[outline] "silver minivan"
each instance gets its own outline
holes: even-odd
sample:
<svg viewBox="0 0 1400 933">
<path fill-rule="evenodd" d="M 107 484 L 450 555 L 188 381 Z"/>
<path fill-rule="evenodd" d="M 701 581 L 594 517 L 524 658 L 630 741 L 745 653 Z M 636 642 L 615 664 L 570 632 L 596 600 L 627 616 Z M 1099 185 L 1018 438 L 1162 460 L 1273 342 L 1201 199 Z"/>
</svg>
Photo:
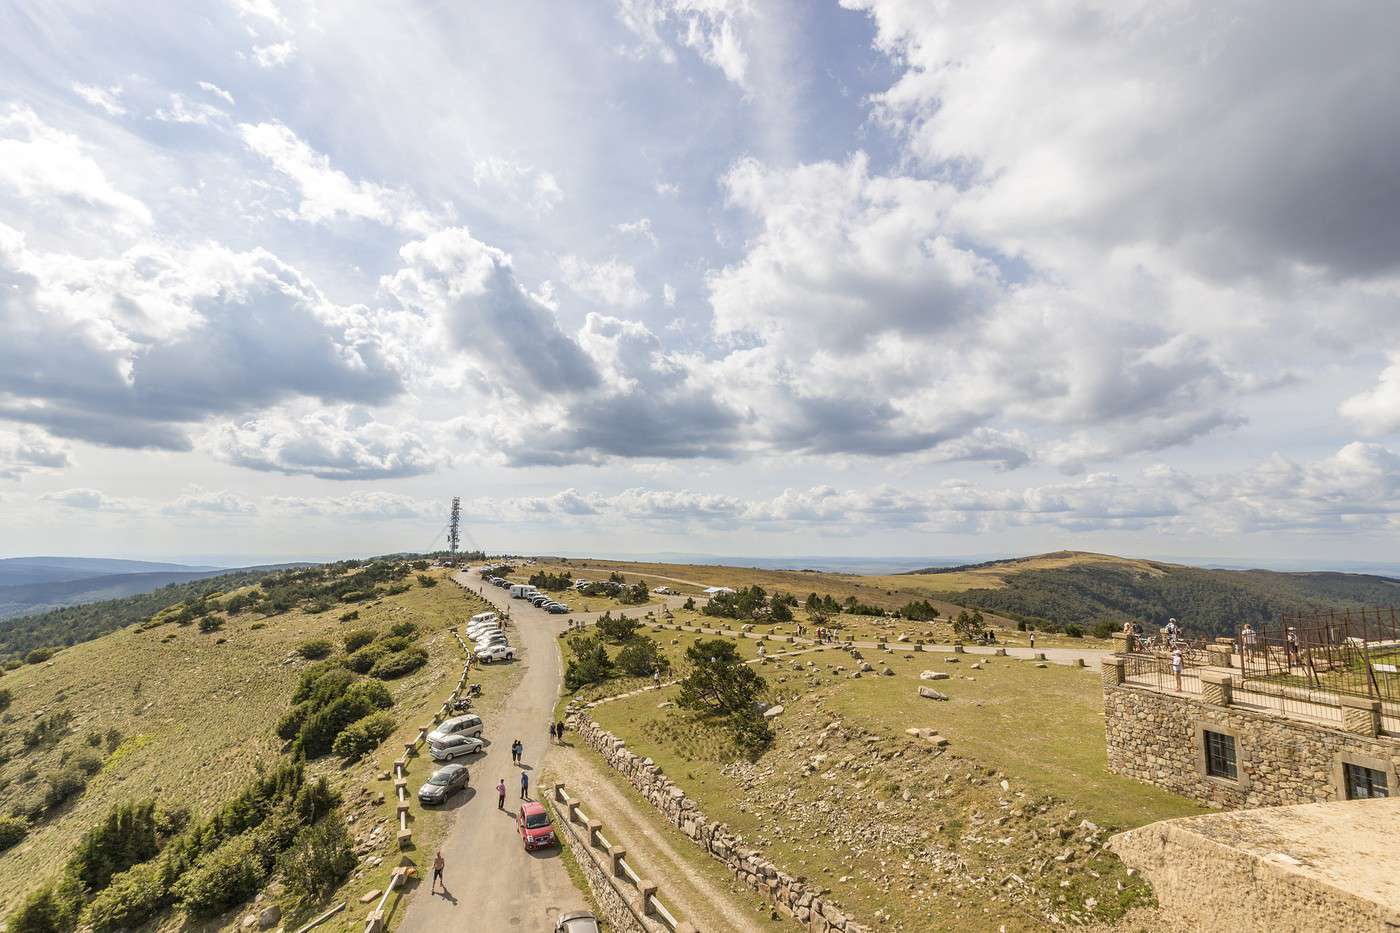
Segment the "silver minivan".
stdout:
<svg viewBox="0 0 1400 933">
<path fill-rule="evenodd" d="M 431 744 L 435 744 L 448 736 L 459 735 L 478 737 L 482 735 L 484 728 L 481 718 L 475 714 L 466 714 L 443 720 L 427 737 L 427 741 Z"/>
</svg>

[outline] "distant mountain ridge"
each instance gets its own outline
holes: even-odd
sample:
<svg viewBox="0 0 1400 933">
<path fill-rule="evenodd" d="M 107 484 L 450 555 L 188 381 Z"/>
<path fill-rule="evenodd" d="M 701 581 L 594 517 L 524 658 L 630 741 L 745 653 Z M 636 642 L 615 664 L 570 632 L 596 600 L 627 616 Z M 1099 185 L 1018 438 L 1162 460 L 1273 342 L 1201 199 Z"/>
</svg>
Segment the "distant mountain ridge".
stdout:
<svg viewBox="0 0 1400 933">
<path fill-rule="evenodd" d="M 1373 575 L 1335 572 L 1283 572 L 1263 570 L 1217 570 L 1085 552 L 1062 551 L 1022 558 L 949 568 L 929 568 L 915 573 L 935 578 L 929 582 L 937 589 L 939 578 L 948 580 L 947 598 L 1030 623 L 1045 623 L 1048 627 L 1117 625 L 1129 619 L 1162 626 L 1172 616 L 1182 621 L 1190 632 L 1206 635 L 1233 634 L 1240 624 L 1265 622 L 1282 614 L 1317 610 L 1400 605 L 1400 579 Z"/>
<path fill-rule="evenodd" d="M 219 570 L 210 566 L 124 559 L 48 556 L 25 556 L 27 557 L 0 558 L 0 586 L 69 581 L 102 576 L 166 572 L 195 572 Z"/>
<path fill-rule="evenodd" d="M 0 619 L 46 611 L 50 609 L 142 594 L 170 584 L 216 576 L 228 572 L 220 570 L 200 571 L 150 572 L 99 575 L 65 580 L 0 586 Z"/>
</svg>

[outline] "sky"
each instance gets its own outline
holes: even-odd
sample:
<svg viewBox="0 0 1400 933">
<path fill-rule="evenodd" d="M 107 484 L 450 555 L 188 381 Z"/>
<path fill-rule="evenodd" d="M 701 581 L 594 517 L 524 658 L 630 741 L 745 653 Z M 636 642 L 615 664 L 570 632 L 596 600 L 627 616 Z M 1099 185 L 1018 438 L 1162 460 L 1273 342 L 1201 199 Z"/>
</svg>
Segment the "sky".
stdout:
<svg viewBox="0 0 1400 933">
<path fill-rule="evenodd" d="M 1400 6 L 1389 2 L 1130 0 L 954 3 L 910 0 L 602 0 L 563 4 L 238 0 L 180 3 L 9 0 L 0 18 L 0 554 L 343 556 L 440 547 L 450 497 L 461 496 L 466 542 L 500 552 L 941 555 L 1084 548 L 1132 555 L 1331 562 L 1391 559 L 1400 536 Z"/>
</svg>

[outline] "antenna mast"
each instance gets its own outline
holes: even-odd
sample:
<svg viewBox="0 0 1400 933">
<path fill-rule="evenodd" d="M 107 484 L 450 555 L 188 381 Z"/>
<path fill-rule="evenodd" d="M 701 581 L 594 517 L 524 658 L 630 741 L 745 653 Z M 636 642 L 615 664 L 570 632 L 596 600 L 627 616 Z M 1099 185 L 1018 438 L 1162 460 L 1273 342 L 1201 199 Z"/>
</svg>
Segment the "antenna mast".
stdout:
<svg viewBox="0 0 1400 933">
<path fill-rule="evenodd" d="M 448 542 L 450 553 L 455 557 L 459 549 L 460 537 L 460 520 L 461 516 L 460 497 L 454 496 L 452 500 L 449 524 Z"/>
</svg>

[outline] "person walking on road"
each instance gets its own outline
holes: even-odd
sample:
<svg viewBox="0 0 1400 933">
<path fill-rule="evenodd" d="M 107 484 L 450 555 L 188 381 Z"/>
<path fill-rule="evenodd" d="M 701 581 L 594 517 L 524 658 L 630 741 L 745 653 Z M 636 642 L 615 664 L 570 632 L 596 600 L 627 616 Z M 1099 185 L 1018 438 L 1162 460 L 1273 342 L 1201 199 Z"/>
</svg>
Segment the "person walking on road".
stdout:
<svg viewBox="0 0 1400 933">
<path fill-rule="evenodd" d="M 557 723 L 557 738 L 560 745 L 564 744 L 565 725 L 562 720 Z"/>
<path fill-rule="evenodd" d="M 433 865 L 432 880 L 430 886 L 430 894 L 435 892 L 438 885 L 440 884 L 445 895 L 447 890 L 443 876 L 443 872 L 445 867 L 445 861 L 440 849 L 436 853 Z"/>
<path fill-rule="evenodd" d="M 522 800 L 529 800 L 529 790 L 528 786 L 529 778 L 529 772 L 521 770 L 520 779 L 520 796 Z"/>
<path fill-rule="evenodd" d="M 549 735 L 550 733 L 551 744 L 555 743 L 557 738 L 556 730 L 555 725 L 552 720 L 549 725 Z"/>
<path fill-rule="evenodd" d="M 506 786 L 502 777 L 497 785 L 498 797 L 498 809 L 503 811 L 506 795 Z"/>
</svg>

